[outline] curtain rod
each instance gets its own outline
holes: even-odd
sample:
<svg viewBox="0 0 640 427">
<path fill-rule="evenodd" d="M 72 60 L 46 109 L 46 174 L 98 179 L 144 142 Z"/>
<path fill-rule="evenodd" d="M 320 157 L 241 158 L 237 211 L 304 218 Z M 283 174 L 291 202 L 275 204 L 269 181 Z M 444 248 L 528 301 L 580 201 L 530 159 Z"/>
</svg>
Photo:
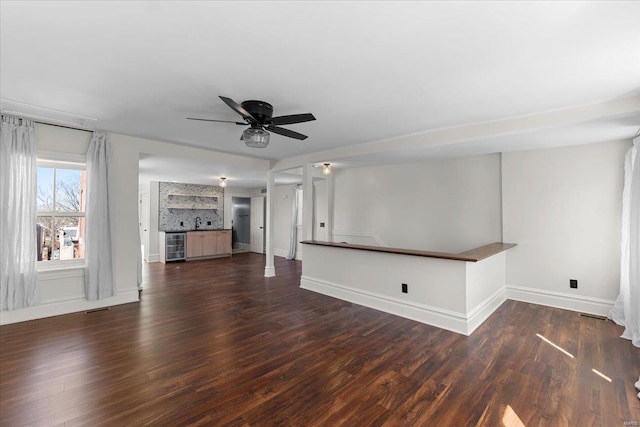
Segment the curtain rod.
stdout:
<svg viewBox="0 0 640 427">
<path fill-rule="evenodd" d="M 27 117 L 19 116 L 21 115 L 5 112 L 0 112 L 1 116 L 9 116 L 20 119 L 29 120 L 33 121 L 33 122 L 38 124 L 51 126 L 63 128 L 72 130 L 76 130 L 88 132 L 94 132 L 85 128 L 75 127 L 67 125 L 56 124 L 42 121 L 35 119 Z"/>
<path fill-rule="evenodd" d="M 69 126 L 62 125 L 49 123 L 36 120 L 32 120 L 36 123 L 44 125 L 53 126 L 67 129 L 83 131 L 88 132 L 94 132 L 91 130 L 80 128 Z"/>
</svg>

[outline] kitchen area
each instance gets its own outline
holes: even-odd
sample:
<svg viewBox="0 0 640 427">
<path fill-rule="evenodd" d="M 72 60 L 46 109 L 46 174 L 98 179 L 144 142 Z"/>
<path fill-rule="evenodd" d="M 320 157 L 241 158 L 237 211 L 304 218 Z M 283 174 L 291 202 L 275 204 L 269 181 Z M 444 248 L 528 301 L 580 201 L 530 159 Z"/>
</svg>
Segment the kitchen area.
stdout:
<svg viewBox="0 0 640 427">
<path fill-rule="evenodd" d="M 224 189 L 218 186 L 164 182 L 158 182 L 158 238 L 159 261 L 163 263 L 174 261 L 186 261 L 231 256 L 233 251 L 232 246 L 232 229 L 224 229 Z"/>
</svg>

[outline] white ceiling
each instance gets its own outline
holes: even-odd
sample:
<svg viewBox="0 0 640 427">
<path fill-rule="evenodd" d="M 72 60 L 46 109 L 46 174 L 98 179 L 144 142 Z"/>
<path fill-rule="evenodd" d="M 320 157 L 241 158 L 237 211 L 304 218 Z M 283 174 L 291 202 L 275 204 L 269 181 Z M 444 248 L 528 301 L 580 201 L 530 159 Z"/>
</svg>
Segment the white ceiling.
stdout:
<svg viewBox="0 0 640 427">
<path fill-rule="evenodd" d="M 309 159 L 355 165 L 403 161 L 439 156 L 464 155 L 630 138 L 640 125 L 640 2 L 505 2 L 319 2 L 237 2 L 92 2 L 62 1 L 36 2 L 3 0 L 0 4 L 0 91 L 2 99 L 98 119 L 96 127 L 107 131 L 278 161 Z M 222 94 L 238 101 L 258 99 L 273 103 L 276 115 L 312 112 L 318 121 L 287 126 L 310 137 L 301 142 L 274 134 L 267 149 L 247 149 L 239 139 L 242 128 L 233 124 L 187 121 L 186 116 L 235 120 L 239 117 L 217 97 Z M 432 144 L 399 144 L 395 151 L 390 142 L 437 132 L 443 129 L 468 129 L 464 140 L 451 137 Z M 205 166 L 212 176 L 237 174 L 237 183 L 265 182 L 255 171 L 227 171 L 224 164 Z M 473 132 L 478 123 L 512 120 L 509 132 Z M 156 177 L 167 159 L 146 157 L 140 166 Z M 545 114 L 545 127 L 520 118 Z M 198 168 L 185 164 L 180 169 L 193 174 Z M 622 108 L 615 102 L 627 98 L 633 101 Z M 596 104 L 588 115 L 580 108 Z"/>
<path fill-rule="evenodd" d="M 240 168 L 236 165 L 230 166 L 222 162 L 213 162 L 209 159 L 203 160 L 170 157 L 163 155 L 140 153 L 139 170 L 142 182 L 154 181 L 187 183 L 209 185 L 218 185 L 221 177 L 225 177 L 230 187 L 251 188 L 258 188 L 265 187 L 267 176 L 266 170 Z M 274 173 L 275 183 L 279 185 L 302 183 L 302 170 L 289 170 Z"/>
</svg>

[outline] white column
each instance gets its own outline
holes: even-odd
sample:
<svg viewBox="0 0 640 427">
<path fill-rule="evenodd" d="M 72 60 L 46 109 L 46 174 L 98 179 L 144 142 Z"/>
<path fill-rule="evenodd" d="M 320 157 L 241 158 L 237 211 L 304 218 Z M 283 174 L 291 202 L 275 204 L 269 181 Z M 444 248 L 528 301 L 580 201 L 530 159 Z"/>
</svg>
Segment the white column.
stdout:
<svg viewBox="0 0 640 427">
<path fill-rule="evenodd" d="M 308 163 L 303 166 L 303 223 L 301 240 L 313 240 L 313 214 L 314 210 L 313 201 L 313 164 Z"/>
<path fill-rule="evenodd" d="M 266 207 L 266 224 L 265 222 L 266 230 L 266 263 L 264 277 L 272 277 L 276 276 L 274 263 L 273 244 L 274 219 L 273 216 L 273 203 L 272 203 L 274 192 L 274 175 L 271 171 L 267 171 L 267 184 Z"/>
</svg>

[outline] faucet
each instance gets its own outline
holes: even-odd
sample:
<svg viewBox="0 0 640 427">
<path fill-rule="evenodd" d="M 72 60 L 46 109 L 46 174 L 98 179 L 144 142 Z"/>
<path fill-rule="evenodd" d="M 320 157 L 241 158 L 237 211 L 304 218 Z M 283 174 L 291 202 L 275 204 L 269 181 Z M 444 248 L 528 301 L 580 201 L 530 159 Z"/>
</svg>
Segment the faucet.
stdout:
<svg viewBox="0 0 640 427">
<path fill-rule="evenodd" d="M 197 231 L 199 228 L 199 224 L 200 226 L 201 219 L 200 217 L 196 217 L 195 220 L 195 230 Z"/>
</svg>

